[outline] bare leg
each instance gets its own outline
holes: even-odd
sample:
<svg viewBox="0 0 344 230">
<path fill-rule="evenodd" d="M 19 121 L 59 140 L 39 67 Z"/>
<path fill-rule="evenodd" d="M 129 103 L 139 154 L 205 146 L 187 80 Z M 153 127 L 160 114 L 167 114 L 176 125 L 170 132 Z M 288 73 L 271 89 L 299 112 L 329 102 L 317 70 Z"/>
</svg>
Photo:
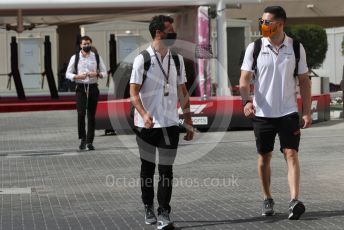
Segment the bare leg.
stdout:
<svg viewBox="0 0 344 230">
<path fill-rule="evenodd" d="M 271 181 L 271 170 L 270 163 L 272 156 L 272 152 L 268 152 L 270 153 L 263 154 L 259 154 L 258 161 L 258 172 L 261 182 L 262 191 L 264 196 L 264 199 L 273 197 L 271 195 L 270 185 Z"/>
<path fill-rule="evenodd" d="M 296 150 L 290 149 L 284 149 L 284 156 L 288 166 L 288 180 L 291 198 L 292 199 L 298 199 L 299 194 L 300 176 L 300 169 L 298 157 L 298 153 Z"/>
</svg>

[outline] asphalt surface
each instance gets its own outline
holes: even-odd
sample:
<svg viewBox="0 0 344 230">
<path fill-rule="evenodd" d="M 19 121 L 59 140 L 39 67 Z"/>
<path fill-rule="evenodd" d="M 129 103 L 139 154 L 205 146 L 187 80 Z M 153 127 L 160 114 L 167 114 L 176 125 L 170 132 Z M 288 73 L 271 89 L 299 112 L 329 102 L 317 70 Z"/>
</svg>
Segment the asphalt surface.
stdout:
<svg viewBox="0 0 344 230">
<path fill-rule="evenodd" d="M 0 229 L 127 229 L 155 229 L 155 226 L 148 226 L 144 224 L 142 203 L 140 198 L 139 175 L 140 162 L 137 153 L 137 146 L 133 135 L 104 136 L 104 131 L 97 131 L 94 143 L 96 151 L 82 152 L 78 151 L 76 111 L 51 111 L 47 112 L 13 113 L 0 113 Z M 177 159 L 174 168 L 174 184 L 171 217 L 179 229 L 344 229 L 344 120 L 337 119 L 317 124 L 309 129 L 303 130 L 300 149 L 301 173 L 301 200 L 306 204 L 306 212 L 299 221 L 291 221 L 287 219 L 289 198 L 286 164 L 279 150 L 279 143 L 277 139 L 272 162 L 272 189 L 277 215 L 270 217 L 261 217 L 260 212 L 262 197 L 257 172 L 254 138 L 252 130 L 222 132 L 198 133 L 194 141 L 190 142 L 181 141 Z"/>
</svg>

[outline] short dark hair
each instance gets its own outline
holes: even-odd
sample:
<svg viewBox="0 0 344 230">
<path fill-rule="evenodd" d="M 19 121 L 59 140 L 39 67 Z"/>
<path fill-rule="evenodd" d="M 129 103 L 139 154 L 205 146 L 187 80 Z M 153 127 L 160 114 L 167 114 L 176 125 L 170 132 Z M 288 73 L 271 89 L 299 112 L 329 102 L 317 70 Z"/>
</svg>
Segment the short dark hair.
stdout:
<svg viewBox="0 0 344 230">
<path fill-rule="evenodd" d="M 90 41 L 92 44 L 92 39 L 88 36 L 82 36 L 80 39 L 80 44 L 81 44 L 83 40 L 88 41 Z"/>
<path fill-rule="evenodd" d="M 172 24 L 174 21 L 172 17 L 163 15 L 156 15 L 158 16 L 154 16 L 151 21 L 149 26 L 149 30 L 152 37 L 154 39 L 156 35 L 156 31 L 158 30 L 163 31 L 165 27 L 164 23 L 166 22 L 170 22 Z"/>
<path fill-rule="evenodd" d="M 285 10 L 280 6 L 269 6 L 264 9 L 264 13 L 270 13 L 274 15 L 274 19 L 281 20 L 284 22 L 285 22 L 287 18 Z"/>
</svg>

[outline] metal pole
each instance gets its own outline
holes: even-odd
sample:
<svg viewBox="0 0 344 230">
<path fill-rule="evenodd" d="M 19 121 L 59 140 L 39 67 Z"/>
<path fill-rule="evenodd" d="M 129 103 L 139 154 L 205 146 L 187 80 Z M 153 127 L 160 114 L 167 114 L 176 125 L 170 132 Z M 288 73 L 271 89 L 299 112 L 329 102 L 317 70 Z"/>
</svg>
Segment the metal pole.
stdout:
<svg viewBox="0 0 344 230">
<path fill-rule="evenodd" d="M 342 81 L 340 82 L 340 86 L 342 90 L 343 94 L 342 95 L 342 102 L 343 106 L 342 110 L 342 114 L 341 118 L 344 118 L 344 64 L 343 66 L 343 70 Z"/>
<path fill-rule="evenodd" d="M 217 5 L 217 32 L 218 42 L 217 46 L 218 52 L 218 82 L 217 95 L 220 96 L 224 96 L 231 95 L 228 85 L 228 76 L 227 71 L 228 73 L 227 56 L 227 26 L 226 19 L 225 6 L 224 1 L 220 0 Z"/>
</svg>

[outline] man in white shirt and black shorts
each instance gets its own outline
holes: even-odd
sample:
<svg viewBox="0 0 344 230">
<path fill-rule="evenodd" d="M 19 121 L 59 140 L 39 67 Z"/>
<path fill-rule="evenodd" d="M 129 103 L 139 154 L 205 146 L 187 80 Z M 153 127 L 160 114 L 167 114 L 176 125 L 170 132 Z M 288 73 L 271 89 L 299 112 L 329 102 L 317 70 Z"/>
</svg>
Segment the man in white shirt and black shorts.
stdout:
<svg viewBox="0 0 344 230">
<path fill-rule="evenodd" d="M 300 169 L 298 157 L 300 138 L 300 130 L 296 86 L 298 81 L 303 105 L 302 116 L 302 128 L 309 128 L 312 122 L 310 113 L 311 103 L 310 80 L 309 78 L 305 51 L 301 43 L 299 46 L 300 58 L 297 64 L 293 47 L 293 39 L 287 36 L 284 32 L 284 27 L 286 19 L 286 14 L 283 8 L 279 6 L 270 6 L 265 9 L 263 14 L 259 21 L 260 28 L 263 35 L 261 39 L 261 49 L 256 60 L 256 66 L 254 69 L 254 43 L 251 43 L 247 48 L 241 69 L 240 86 L 240 90 L 243 102 L 243 109 L 246 117 L 252 118 L 258 156 L 258 172 L 260 177 L 262 190 L 264 197 L 262 209 L 262 216 L 269 216 L 274 215 L 274 202 L 272 198 L 270 187 L 271 175 L 270 163 L 276 135 L 278 134 L 280 142 L 280 150 L 284 155 L 288 168 L 288 178 L 291 200 L 289 204 L 289 219 L 299 219 L 301 215 L 305 212 L 305 206 L 299 199 Z M 254 96 L 253 101 L 250 97 L 250 85 L 253 75 L 255 75 L 254 84 Z M 297 73 L 293 74 L 296 67 Z"/>
<path fill-rule="evenodd" d="M 137 130 L 136 132 L 141 161 L 141 183 L 142 199 L 145 211 L 145 224 L 154 224 L 158 222 L 157 229 L 174 229 L 173 223 L 170 219 L 169 214 L 171 210 L 170 203 L 172 193 L 173 173 L 172 168 L 176 156 L 179 139 L 179 118 L 177 108 L 178 99 L 184 114 L 186 129 L 186 134 L 183 138 L 188 141 L 193 139 L 193 131 L 190 110 L 189 96 L 185 85 L 186 77 L 183 57 L 178 54 L 179 66 L 175 61 L 172 53 L 169 47 L 173 45 L 177 36 L 172 25 L 173 19 L 168 16 L 160 15 L 154 17 L 150 23 L 149 28 L 153 41 L 146 50 L 149 54 L 150 58 L 150 67 L 146 73 L 146 78 L 143 80 L 144 70 L 144 55 L 138 55 L 135 59 L 133 65 L 133 69 L 130 81 L 130 94 L 132 103 L 135 108 L 134 117 L 134 124 Z M 155 162 L 156 150 L 158 150 L 159 165 L 158 163 L 159 178 L 157 196 L 159 206 L 158 209 L 158 218 L 156 218 L 154 211 L 154 182 Z M 181 67 L 177 72 L 177 66 Z"/>
</svg>

